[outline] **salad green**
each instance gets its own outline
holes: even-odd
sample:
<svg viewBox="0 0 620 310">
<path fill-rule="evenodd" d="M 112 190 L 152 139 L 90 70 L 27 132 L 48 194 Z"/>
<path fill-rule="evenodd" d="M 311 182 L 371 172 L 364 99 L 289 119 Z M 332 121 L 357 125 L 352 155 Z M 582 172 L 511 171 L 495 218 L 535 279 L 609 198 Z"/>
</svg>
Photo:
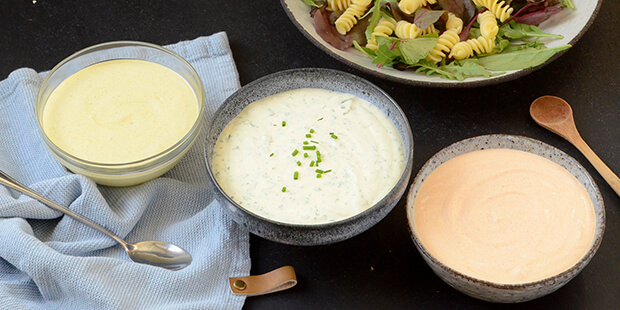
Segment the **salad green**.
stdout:
<svg viewBox="0 0 620 310">
<path fill-rule="evenodd" d="M 502 23 L 497 20 L 498 34 L 490 39 L 495 44 L 488 49 L 477 49 L 473 44 L 472 58 L 454 59 L 449 51 L 458 43 L 481 37 L 480 25 L 476 16 L 490 9 L 483 7 L 476 7 L 471 0 L 438 0 L 433 4 L 426 4 L 411 14 L 407 14 L 400 10 L 398 0 L 374 0 L 364 15 L 358 18 L 367 22 L 355 27 L 345 35 L 335 34 L 333 23 L 343 12 L 327 12 L 327 0 L 302 0 L 313 8 L 311 12 L 315 27 L 322 30 L 318 34 L 332 45 L 342 50 L 353 47 L 369 57 L 372 63 L 380 67 L 390 66 L 399 70 L 412 70 L 418 73 L 429 75 L 439 75 L 446 79 L 463 80 L 470 77 L 490 77 L 502 74 L 506 71 L 530 68 L 540 65 L 558 53 L 572 47 L 568 45 L 547 48 L 540 38 L 561 39 L 561 35 L 546 33 L 537 26 L 553 15 L 565 10 L 575 8 L 570 0 L 513 0 L 508 4 L 514 9 L 509 19 Z M 396 35 L 395 29 L 390 33 L 385 33 L 385 28 L 376 33 L 382 20 L 387 20 L 394 24 L 407 22 L 420 29 L 434 29 L 431 33 L 410 38 Z M 447 20 L 456 16 L 462 20 L 462 32 L 459 28 L 460 42 L 448 42 L 440 36 L 447 30 Z M 434 62 L 428 57 L 430 52 L 443 47 L 442 60 Z M 376 45 L 372 48 L 365 47 L 368 40 L 376 41 Z"/>
</svg>

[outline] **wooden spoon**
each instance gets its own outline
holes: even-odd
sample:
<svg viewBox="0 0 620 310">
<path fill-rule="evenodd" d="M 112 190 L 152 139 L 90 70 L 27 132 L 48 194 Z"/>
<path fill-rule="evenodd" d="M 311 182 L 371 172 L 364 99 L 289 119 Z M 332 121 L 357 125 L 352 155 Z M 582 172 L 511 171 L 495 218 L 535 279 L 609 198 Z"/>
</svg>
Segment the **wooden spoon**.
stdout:
<svg viewBox="0 0 620 310">
<path fill-rule="evenodd" d="M 581 137 L 574 123 L 573 114 L 571 107 L 566 101 L 558 97 L 552 96 L 542 96 L 533 101 L 530 107 L 530 114 L 534 121 L 543 127 L 559 135 L 574 145 L 590 162 L 608 183 L 616 193 L 620 196 L 620 178 L 611 171 L 608 167 L 592 150 Z"/>
</svg>

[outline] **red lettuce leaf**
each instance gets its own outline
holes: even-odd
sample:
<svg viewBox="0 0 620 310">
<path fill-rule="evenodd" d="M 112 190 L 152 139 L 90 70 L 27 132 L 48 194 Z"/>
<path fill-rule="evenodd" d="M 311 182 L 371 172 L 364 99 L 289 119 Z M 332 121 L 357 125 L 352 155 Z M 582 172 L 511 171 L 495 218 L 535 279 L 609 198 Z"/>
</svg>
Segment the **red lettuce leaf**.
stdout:
<svg viewBox="0 0 620 310">
<path fill-rule="evenodd" d="M 476 20 L 478 15 L 486 11 L 486 7 L 485 9 L 483 9 L 473 16 L 472 18 L 467 25 L 464 26 L 463 29 L 459 35 L 461 41 L 466 41 L 469 37 L 469 33 L 472 26 Z"/>
<path fill-rule="evenodd" d="M 324 40 L 337 49 L 344 50 L 353 46 L 353 41 L 357 42 L 362 46 L 366 44 L 365 30 L 368 26 L 369 16 L 359 21 L 346 35 L 342 35 L 337 31 L 335 27 L 331 22 L 334 18 L 329 17 L 335 14 L 339 14 L 339 12 L 328 12 L 325 8 L 317 9 L 316 8 L 311 11 L 311 15 L 313 18 L 313 24 L 318 35 Z"/>
<path fill-rule="evenodd" d="M 464 24 L 468 24 L 475 15 L 476 13 L 476 9 L 471 0 L 438 0 L 438 3 L 441 8 L 452 13 L 463 20 Z"/>
<path fill-rule="evenodd" d="M 535 25 L 537 26 L 548 19 L 552 16 L 562 11 L 564 9 L 559 5 L 557 6 L 547 7 L 540 10 L 514 17 L 513 16 L 513 20 L 520 23 L 531 25 Z"/>
<path fill-rule="evenodd" d="M 413 23 L 413 16 L 405 13 L 401 11 L 397 4 L 389 2 L 385 4 L 391 11 L 393 17 L 397 20 L 404 20 Z"/>
<path fill-rule="evenodd" d="M 358 21 L 356 25 L 343 37 L 344 41 L 352 44 L 353 41 L 355 41 L 362 45 L 366 44 L 367 40 L 365 32 L 369 25 L 369 21 L 371 16 L 369 15 L 363 19 Z"/>
<path fill-rule="evenodd" d="M 561 2 L 558 0 L 515 0 L 514 3 L 515 3 L 514 7 L 519 9 L 514 13 L 512 17 L 504 22 L 504 24 L 512 20 L 521 23 L 537 26 L 552 16 L 562 11 L 563 9 Z"/>
<path fill-rule="evenodd" d="M 323 9 L 314 9 L 311 11 L 311 15 L 313 18 L 313 24 L 318 35 L 324 40 L 337 49 L 344 50 L 352 46 L 352 42 L 346 42 L 344 38 L 340 33 L 338 33 L 334 26 L 330 23 L 329 18 L 330 12 L 329 12 L 322 8 Z"/>
</svg>

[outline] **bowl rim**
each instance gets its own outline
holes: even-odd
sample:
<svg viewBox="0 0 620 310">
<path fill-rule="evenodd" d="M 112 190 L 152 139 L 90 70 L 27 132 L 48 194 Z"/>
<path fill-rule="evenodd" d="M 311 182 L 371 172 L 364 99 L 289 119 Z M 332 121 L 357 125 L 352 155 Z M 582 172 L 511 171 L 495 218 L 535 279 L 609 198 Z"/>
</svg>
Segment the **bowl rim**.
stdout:
<svg viewBox="0 0 620 310">
<path fill-rule="evenodd" d="M 505 290 L 525 290 L 532 287 L 543 286 L 549 283 L 556 283 L 561 279 L 574 272 L 584 268 L 595 254 L 600 246 L 605 230 L 606 222 L 606 218 L 604 202 L 600 191 L 594 180 L 585 168 L 575 159 L 561 150 L 551 145 L 536 139 L 520 135 L 502 134 L 488 134 L 467 138 L 453 143 L 443 148 L 432 156 L 420 169 L 410 187 L 406 203 L 406 214 L 407 226 L 411 237 L 416 247 L 422 254 L 426 258 L 432 261 L 436 266 L 449 273 L 478 285 L 487 286 L 494 289 Z M 412 189 L 420 182 L 421 174 L 427 167 L 431 165 L 436 156 L 458 145 L 467 143 L 485 137 L 497 137 L 507 139 L 523 140 L 541 145 L 546 148 L 564 156 L 574 163 L 583 171 L 586 178 L 592 185 L 596 197 L 600 204 L 602 219 L 600 227 L 596 223 L 594 238 L 586 253 L 573 265 L 566 270 L 560 273 L 540 280 L 522 283 L 509 284 L 494 282 L 473 277 L 462 273 L 446 265 L 433 256 L 424 246 L 418 237 L 413 228 L 410 209 L 413 209 L 415 199 L 417 195 L 412 195 Z M 600 229 L 600 235 L 596 234 Z M 410 199 L 414 200 L 410 203 Z"/>
<path fill-rule="evenodd" d="M 295 17 L 293 13 L 289 8 L 287 2 L 292 0 L 280 0 L 282 6 L 285 12 L 291 21 L 304 36 L 317 47 L 330 56 L 351 67 L 373 76 L 408 85 L 417 86 L 439 88 L 451 88 L 456 87 L 471 88 L 495 85 L 513 80 L 527 75 L 551 63 L 569 50 L 567 49 L 560 51 L 543 63 L 537 66 L 508 73 L 489 79 L 472 81 L 449 81 L 438 83 L 427 81 L 422 81 L 407 79 L 369 69 L 343 57 L 329 50 L 325 45 L 330 43 L 320 42 L 307 32 Z M 568 44 L 572 46 L 581 38 L 590 27 L 598 14 L 603 0 L 596 0 L 597 3 L 592 14 L 582 28 Z"/>
<path fill-rule="evenodd" d="M 208 143 L 204 144 L 204 153 L 208 175 L 216 188 L 225 198 L 230 203 L 238 210 L 252 217 L 270 224 L 292 229 L 326 229 L 340 226 L 366 216 L 386 204 L 387 200 L 397 192 L 399 185 L 409 179 L 412 170 L 414 141 L 412 131 L 406 115 L 396 101 L 383 90 L 372 82 L 350 73 L 333 69 L 323 68 L 296 68 L 275 72 L 257 79 L 249 83 L 238 90 L 226 99 L 214 114 L 213 119 L 217 119 L 222 114 L 227 103 L 239 97 L 243 97 L 245 91 L 249 88 L 269 81 L 274 78 L 281 76 L 304 72 L 315 74 L 321 74 L 321 72 L 328 72 L 332 74 L 337 74 L 349 79 L 356 83 L 362 83 L 368 85 L 372 89 L 387 99 L 398 111 L 398 116 L 402 118 L 406 126 L 403 130 L 405 137 L 402 137 L 404 142 L 409 139 L 410 143 L 410 147 L 405 149 L 405 166 L 399 179 L 389 192 L 379 201 L 365 210 L 352 216 L 337 221 L 315 224 L 307 224 L 291 223 L 276 221 L 255 213 L 245 208 L 230 198 L 230 197 L 221 187 L 213 174 L 211 166 L 211 162 L 207 153 Z M 207 129 L 207 137 L 211 137 L 213 130 L 212 121 Z M 246 107 L 250 104 L 255 101 L 247 103 Z"/>
<path fill-rule="evenodd" d="M 194 67 L 183 57 L 169 49 L 159 45 L 141 41 L 121 40 L 100 43 L 89 46 L 71 54 L 54 66 L 46 75 L 37 92 L 35 100 L 35 116 L 40 134 L 45 144 L 54 154 L 74 167 L 95 173 L 110 175 L 125 175 L 129 173 L 140 173 L 162 165 L 178 156 L 174 151 L 183 145 L 191 142 L 197 137 L 203 122 L 205 111 L 205 95 L 203 81 Z M 112 48 L 122 48 L 125 47 L 143 47 L 159 51 L 171 56 L 182 63 L 196 78 L 196 89 L 188 82 L 196 97 L 198 106 L 198 112 L 197 117 L 189 131 L 173 145 L 158 153 L 145 158 L 129 162 L 117 163 L 103 163 L 86 160 L 68 153 L 51 141 L 44 129 L 40 120 L 43 111 L 47 102 L 43 102 L 43 88 L 55 72 L 70 61 L 89 53 Z M 151 62 L 153 61 L 129 57 L 118 57 L 98 61 L 79 70 L 81 70 L 98 63 L 106 61 L 125 59 L 133 59 Z M 156 159 L 166 157 L 162 162 Z M 178 74 L 175 70 L 162 65 Z"/>
</svg>

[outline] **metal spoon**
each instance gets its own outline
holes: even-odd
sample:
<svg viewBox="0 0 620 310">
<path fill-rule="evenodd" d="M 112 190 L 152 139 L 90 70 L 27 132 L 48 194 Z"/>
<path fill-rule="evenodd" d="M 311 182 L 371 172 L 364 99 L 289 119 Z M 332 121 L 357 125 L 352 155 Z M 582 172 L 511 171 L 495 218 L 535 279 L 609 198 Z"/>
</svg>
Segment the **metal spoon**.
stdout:
<svg viewBox="0 0 620 310">
<path fill-rule="evenodd" d="M 183 249 L 175 245 L 169 243 L 158 241 L 145 241 L 134 244 L 128 243 L 104 227 L 81 215 L 43 196 L 37 192 L 15 180 L 0 170 L 0 183 L 6 186 L 29 196 L 52 208 L 61 212 L 85 224 L 106 234 L 115 240 L 123 246 L 131 260 L 138 263 L 151 265 L 171 270 L 179 270 L 184 268 L 190 264 L 192 260 L 191 255 Z"/>
<path fill-rule="evenodd" d="M 530 107 L 530 114 L 534 121 L 543 127 L 557 134 L 565 139 L 575 146 L 590 162 L 620 197 L 620 180 L 591 149 L 581 137 L 574 123 L 573 114 L 571 107 L 566 101 L 558 97 L 552 96 L 543 96 L 533 101 Z"/>
</svg>

